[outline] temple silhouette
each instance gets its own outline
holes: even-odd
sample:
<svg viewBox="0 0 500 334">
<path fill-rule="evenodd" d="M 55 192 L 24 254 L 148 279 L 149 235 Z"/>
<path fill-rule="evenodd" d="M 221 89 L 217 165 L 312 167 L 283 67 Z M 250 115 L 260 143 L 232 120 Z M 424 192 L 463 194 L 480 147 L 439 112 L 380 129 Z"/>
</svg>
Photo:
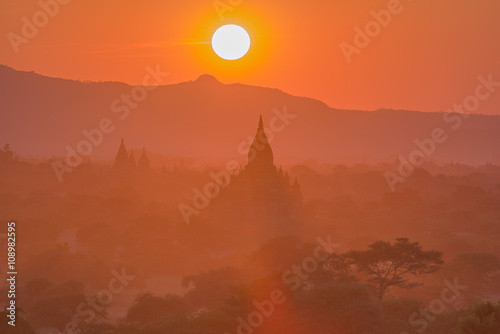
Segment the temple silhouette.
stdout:
<svg viewBox="0 0 500 334">
<path fill-rule="evenodd" d="M 134 156 L 132 151 L 129 156 L 126 148 L 124 143 L 124 139 L 122 137 L 120 146 L 116 155 L 114 163 L 111 169 L 117 174 L 122 174 L 127 175 L 136 172 L 146 172 L 151 169 L 150 162 L 146 154 L 145 148 L 143 148 L 141 155 L 137 163 Z"/>
<path fill-rule="evenodd" d="M 227 224 L 233 226 L 252 226 L 256 229 L 265 231 L 272 235 L 293 233 L 294 223 L 301 217 L 302 207 L 302 197 L 300 185 L 297 179 L 291 182 L 288 172 L 274 166 L 274 155 L 263 126 L 262 116 L 260 116 L 255 137 L 248 151 L 247 164 L 237 175 L 232 176 L 229 185 L 223 188 L 218 196 L 212 200 L 203 217 L 214 224 Z"/>
</svg>

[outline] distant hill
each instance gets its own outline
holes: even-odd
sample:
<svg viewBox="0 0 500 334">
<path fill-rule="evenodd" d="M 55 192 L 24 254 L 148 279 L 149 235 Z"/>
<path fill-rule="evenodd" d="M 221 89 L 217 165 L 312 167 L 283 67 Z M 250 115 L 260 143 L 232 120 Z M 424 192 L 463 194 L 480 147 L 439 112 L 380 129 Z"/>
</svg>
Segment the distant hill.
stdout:
<svg viewBox="0 0 500 334">
<path fill-rule="evenodd" d="M 212 76 L 204 75 L 194 81 L 162 86 L 148 92 L 147 97 L 121 121 L 122 112 L 114 113 L 110 105 L 124 94 L 131 94 L 133 87 L 119 82 L 90 83 L 47 77 L 31 72 L 22 72 L 0 65 L 0 144 L 9 143 L 18 153 L 43 156 L 63 156 L 67 145 L 74 147 L 84 138 L 81 130 L 97 128 L 103 118 L 110 118 L 115 128 L 91 154 L 101 157 L 114 157 L 121 137 L 125 138 L 127 146 L 131 148 L 147 147 L 149 151 L 166 155 L 225 157 L 242 157 L 238 150 L 240 143 L 255 135 L 259 113 L 263 115 L 264 126 L 269 127 L 276 109 L 296 115 L 281 132 L 276 133 L 271 143 L 278 161 L 282 157 L 294 157 L 301 160 L 314 159 L 321 161 L 359 161 L 363 157 L 394 160 L 400 154 L 407 158 L 417 147 L 414 141 L 429 138 L 434 128 L 442 128 L 448 137 L 445 143 L 439 144 L 431 159 L 476 164 L 482 164 L 500 158 L 500 116 L 475 115 L 465 119 L 459 129 L 451 130 L 454 122 L 446 123 L 442 114 L 399 110 L 385 110 L 369 111 L 333 109 L 320 101 L 308 98 L 292 96 L 276 89 L 236 84 L 222 84 Z M 120 102 L 114 109 L 125 105 Z M 276 121 L 275 126 L 280 127 L 281 123 Z"/>
</svg>

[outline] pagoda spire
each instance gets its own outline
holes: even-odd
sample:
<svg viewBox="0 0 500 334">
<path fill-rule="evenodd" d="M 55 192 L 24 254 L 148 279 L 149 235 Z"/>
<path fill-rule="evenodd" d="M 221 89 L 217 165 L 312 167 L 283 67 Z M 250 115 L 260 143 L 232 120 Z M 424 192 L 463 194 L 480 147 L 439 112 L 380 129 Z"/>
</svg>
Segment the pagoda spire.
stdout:
<svg viewBox="0 0 500 334">
<path fill-rule="evenodd" d="M 119 149 L 115 158 L 115 162 L 114 163 L 113 168 L 118 169 L 122 169 L 126 168 L 129 162 L 129 157 L 124 143 L 124 139 L 122 137 L 121 142 Z"/>
<path fill-rule="evenodd" d="M 247 167 L 260 170 L 265 169 L 273 169 L 273 153 L 271 148 L 263 126 L 262 114 L 259 119 L 257 132 L 249 150 L 248 155 L 248 163 Z"/>
</svg>

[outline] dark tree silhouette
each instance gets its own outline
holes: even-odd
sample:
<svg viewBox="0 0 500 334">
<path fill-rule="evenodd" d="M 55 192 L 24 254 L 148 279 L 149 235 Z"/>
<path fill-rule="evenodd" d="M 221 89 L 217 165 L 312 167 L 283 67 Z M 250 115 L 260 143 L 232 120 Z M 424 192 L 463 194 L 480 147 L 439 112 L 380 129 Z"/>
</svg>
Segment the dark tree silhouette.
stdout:
<svg viewBox="0 0 500 334">
<path fill-rule="evenodd" d="M 392 244 L 390 242 L 378 241 L 368 246 L 367 251 L 352 251 L 348 253 L 359 271 L 367 275 L 369 285 L 374 288 L 381 308 L 383 298 L 388 289 L 393 286 L 408 289 L 421 285 L 420 283 L 412 282 L 409 277 L 418 275 L 436 272 L 440 267 L 443 262 L 441 252 L 433 251 L 423 251 L 419 242 L 410 243 L 408 238 L 397 238 L 396 243 Z"/>
</svg>

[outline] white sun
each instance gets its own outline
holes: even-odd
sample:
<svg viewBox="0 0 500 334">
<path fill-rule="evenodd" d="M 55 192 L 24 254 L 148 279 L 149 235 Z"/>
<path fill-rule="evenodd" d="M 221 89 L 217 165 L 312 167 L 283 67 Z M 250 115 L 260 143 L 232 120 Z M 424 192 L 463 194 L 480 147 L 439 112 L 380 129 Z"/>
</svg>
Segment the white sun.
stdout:
<svg viewBox="0 0 500 334">
<path fill-rule="evenodd" d="M 216 54 L 220 57 L 227 60 L 235 60 L 244 56 L 248 51 L 250 47 L 250 38 L 247 32 L 241 27 L 237 25 L 230 24 L 228 25 L 224 25 L 217 29 L 212 38 L 212 47 Z"/>
</svg>

